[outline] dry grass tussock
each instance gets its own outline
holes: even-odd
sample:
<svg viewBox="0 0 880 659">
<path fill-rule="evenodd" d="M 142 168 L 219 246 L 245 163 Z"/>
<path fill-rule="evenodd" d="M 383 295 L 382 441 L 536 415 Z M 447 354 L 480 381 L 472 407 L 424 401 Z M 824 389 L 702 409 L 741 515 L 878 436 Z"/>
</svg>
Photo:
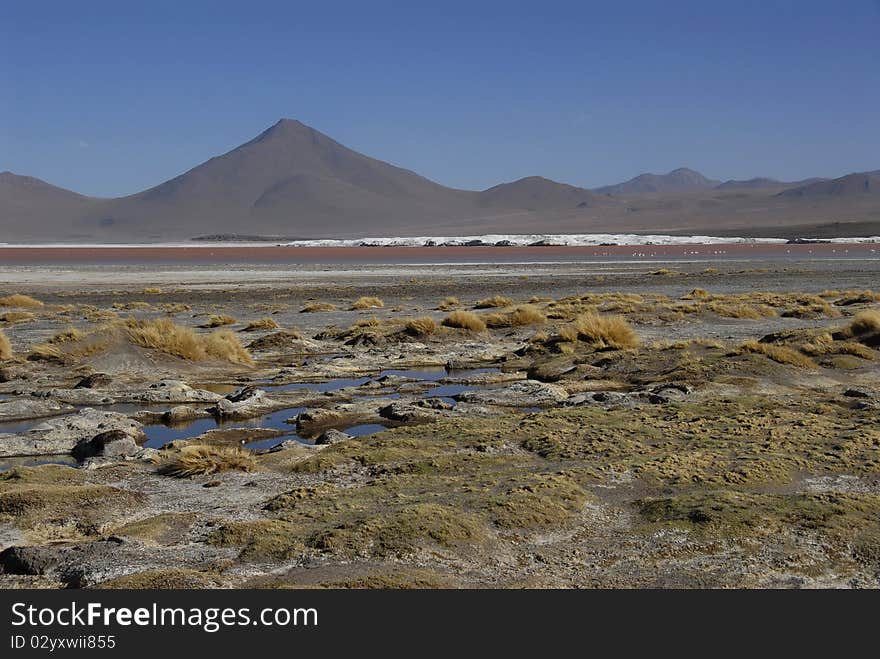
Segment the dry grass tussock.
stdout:
<svg viewBox="0 0 880 659">
<path fill-rule="evenodd" d="M 190 305 L 182 303 L 162 303 L 159 307 L 162 311 L 168 314 L 174 314 L 189 311 L 193 308 Z"/>
<path fill-rule="evenodd" d="M 233 333 L 227 330 L 216 331 L 209 334 L 198 334 L 189 328 L 177 325 L 167 318 L 160 318 L 151 320 L 128 320 L 122 326 L 127 338 L 134 344 L 192 361 L 203 361 L 214 359 L 241 364 L 252 364 L 253 360 L 247 350 L 243 348 Z"/>
<path fill-rule="evenodd" d="M 504 314 L 496 313 L 483 316 L 483 320 L 487 326 L 493 328 L 525 326 L 535 324 L 542 324 L 546 322 L 547 318 L 544 313 L 532 305 L 520 305 L 510 313 Z"/>
<path fill-rule="evenodd" d="M 73 328 L 57 334 L 46 343 L 35 345 L 28 356 L 29 360 L 77 360 L 106 349 L 115 341 L 126 341 L 132 344 L 190 361 L 218 360 L 238 364 L 250 365 L 254 362 L 247 350 L 243 348 L 234 334 L 227 330 L 216 331 L 209 334 L 198 334 L 189 328 L 177 325 L 166 317 L 149 320 L 128 319 L 103 326 L 89 333 Z"/>
<path fill-rule="evenodd" d="M 60 345 L 80 341 L 84 339 L 87 335 L 85 332 L 74 327 L 69 327 L 52 336 L 47 342 L 52 345 Z"/>
<path fill-rule="evenodd" d="M 362 328 L 367 327 L 377 327 L 382 325 L 384 323 L 380 319 L 374 316 L 369 317 L 357 319 L 350 329 Z"/>
<path fill-rule="evenodd" d="M 834 304 L 838 306 L 847 306 L 857 304 L 867 304 L 880 301 L 880 293 L 869 290 L 846 290 L 842 291 L 832 290 L 826 290 L 818 295 L 823 298 L 835 298 Z"/>
<path fill-rule="evenodd" d="M 513 301 L 509 298 L 499 295 L 498 295 L 480 300 L 475 304 L 474 308 L 479 309 L 507 307 L 513 305 Z"/>
<path fill-rule="evenodd" d="M 203 445 L 186 446 L 175 456 L 169 460 L 158 469 L 161 474 L 180 478 L 184 478 L 199 475 L 206 475 L 235 470 L 249 472 L 256 470 L 258 464 L 253 455 L 247 451 L 237 447 L 222 447 Z"/>
<path fill-rule="evenodd" d="M 485 331 L 487 327 L 483 320 L 477 315 L 471 312 L 462 310 L 458 310 L 452 312 L 442 320 L 442 325 L 449 327 L 461 329 L 465 329 L 478 332 Z"/>
<path fill-rule="evenodd" d="M 706 299 L 710 297 L 710 294 L 705 289 L 699 288 L 694 288 L 691 292 L 681 297 L 686 300 L 691 300 Z"/>
<path fill-rule="evenodd" d="M 384 302 L 378 297 L 363 296 L 354 302 L 351 308 L 353 310 L 363 310 L 373 308 L 384 308 Z"/>
<path fill-rule="evenodd" d="M 84 314 L 84 318 L 90 322 L 95 323 L 104 323 L 118 321 L 120 317 L 114 311 L 107 309 L 97 309 L 88 311 Z"/>
<path fill-rule="evenodd" d="M 433 335 L 438 331 L 438 323 L 432 318 L 428 316 L 425 316 L 408 320 L 405 325 L 405 330 L 409 335 L 420 337 Z"/>
<path fill-rule="evenodd" d="M 0 307 L 36 308 L 39 308 L 44 306 L 42 302 L 26 295 L 14 294 L 9 296 L 0 298 Z"/>
<path fill-rule="evenodd" d="M 299 311 L 302 313 L 327 312 L 336 310 L 336 306 L 331 303 L 317 301 L 308 303 Z"/>
<path fill-rule="evenodd" d="M 124 311 L 147 310 L 153 308 L 150 303 L 143 301 L 133 301 L 129 302 L 117 302 L 112 305 L 113 309 L 119 311 Z"/>
<path fill-rule="evenodd" d="M 247 332 L 279 329 L 280 328 L 277 322 L 273 319 L 269 317 L 266 317 L 252 321 L 245 326 L 242 331 Z"/>
<path fill-rule="evenodd" d="M 744 354 L 748 353 L 761 354 L 780 364 L 792 365 L 797 367 L 813 369 L 817 367 L 816 363 L 807 356 L 795 349 L 785 346 L 774 345 L 763 343 L 756 341 L 748 341 L 739 346 L 735 354 Z"/>
<path fill-rule="evenodd" d="M 443 311 L 447 311 L 453 309 L 457 307 L 461 304 L 458 298 L 454 296 L 448 296 L 438 305 L 437 309 Z"/>
<path fill-rule="evenodd" d="M 146 287 L 142 289 L 142 294 L 149 295 L 160 295 L 163 291 L 161 287 Z"/>
<path fill-rule="evenodd" d="M 872 361 L 876 359 L 877 353 L 870 348 L 855 341 L 835 342 L 831 334 L 825 333 L 817 336 L 810 341 L 801 344 L 800 348 L 801 352 L 813 357 L 829 355 L 838 355 L 842 354 L 855 356 L 863 359 Z"/>
<path fill-rule="evenodd" d="M 858 336 L 880 332 L 880 311 L 876 310 L 868 310 L 858 313 L 843 331 L 850 336 Z"/>
<path fill-rule="evenodd" d="M 205 328 L 215 328 L 234 324 L 238 321 L 234 317 L 225 314 L 219 315 L 211 315 L 201 326 Z"/>
<path fill-rule="evenodd" d="M 1 328 L 0 330 L 0 360 L 8 360 L 12 358 L 13 354 L 11 344 L 8 338 Z"/>
<path fill-rule="evenodd" d="M 580 341 L 585 342 L 600 348 L 623 349 L 636 347 L 639 342 L 638 337 L 633 329 L 624 318 L 614 315 L 603 316 L 593 313 L 589 313 L 578 316 L 573 323 L 560 329 L 559 333 L 561 338 L 569 342 Z"/>
<path fill-rule="evenodd" d="M 36 319 L 36 315 L 32 313 L 23 311 L 11 311 L 1 314 L 0 315 L 0 322 L 11 323 L 29 322 Z"/>
</svg>

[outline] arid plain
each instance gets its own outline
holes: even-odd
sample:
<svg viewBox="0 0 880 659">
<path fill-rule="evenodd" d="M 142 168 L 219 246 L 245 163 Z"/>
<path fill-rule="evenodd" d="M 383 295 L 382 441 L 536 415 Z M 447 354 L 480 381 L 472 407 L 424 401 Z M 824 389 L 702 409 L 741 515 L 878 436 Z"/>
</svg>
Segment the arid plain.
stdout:
<svg viewBox="0 0 880 659">
<path fill-rule="evenodd" d="M 722 256 L 660 256 L 504 263 L 504 256 L 467 264 L 437 248 L 435 263 L 347 262 L 341 265 L 201 262 L 24 264 L 5 261 L 0 277 L 0 587 L 877 587 L 880 573 L 880 361 L 880 265 L 868 248 L 793 245 L 774 255 L 733 248 Z"/>
</svg>

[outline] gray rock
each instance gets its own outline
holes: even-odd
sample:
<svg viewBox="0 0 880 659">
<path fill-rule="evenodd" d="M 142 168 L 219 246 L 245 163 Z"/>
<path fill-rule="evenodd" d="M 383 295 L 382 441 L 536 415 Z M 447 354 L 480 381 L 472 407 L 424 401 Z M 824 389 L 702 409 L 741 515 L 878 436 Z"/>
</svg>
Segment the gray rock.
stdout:
<svg viewBox="0 0 880 659">
<path fill-rule="evenodd" d="M 218 394 L 204 390 L 195 389 L 181 381 L 173 380 L 163 380 L 152 385 L 136 399 L 148 402 L 165 402 L 176 403 L 199 402 L 216 402 L 222 397 Z"/>
<path fill-rule="evenodd" d="M 674 395 L 678 394 L 685 395 L 689 395 L 693 392 L 693 388 L 689 385 L 685 383 L 664 383 L 656 386 L 651 389 L 651 393 L 667 395 Z"/>
<path fill-rule="evenodd" d="M 564 358 L 554 359 L 534 362 L 529 368 L 526 375 L 530 379 L 548 383 L 559 381 L 564 376 L 575 372 L 577 367 L 570 359 Z"/>
<path fill-rule="evenodd" d="M 329 445 L 344 441 L 350 440 L 354 438 L 353 436 L 335 429 L 329 429 L 321 434 L 315 441 L 315 445 Z"/>
<path fill-rule="evenodd" d="M 183 405 L 174 407 L 162 414 L 162 422 L 170 425 L 184 423 L 196 419 L 210 417 L 211 415 L 209 412 L 188 406 Z"/>
<path fill-rule="evenodd" d="M 216 404 L 207 410 L 212 414 L 223 419 L 239 420 L 257 417 L 284 406 L 284 404 L 267 397 L 265 391 L 251 387 L 245 387 L 224 398 L 219 399 Z"/>
<path fill-rule="evenodd" d="M 122 459 L 136 455 L 139 449 L 133 438 L 123 430 L 115 429 L 98 434 L 92 438 L 78 442 L 71 452 L 79 461 L 98 456 L 111 459 Z"/>
<path fill-rule="evenodd" d="M 91 389 L 95 388 L 106 387 L 112 383 L 112 378 L 108 374 L 102 373 L 94 373 L 83 378 L 73 387 L 79 389 L 84 388 Z"/>
</svg>

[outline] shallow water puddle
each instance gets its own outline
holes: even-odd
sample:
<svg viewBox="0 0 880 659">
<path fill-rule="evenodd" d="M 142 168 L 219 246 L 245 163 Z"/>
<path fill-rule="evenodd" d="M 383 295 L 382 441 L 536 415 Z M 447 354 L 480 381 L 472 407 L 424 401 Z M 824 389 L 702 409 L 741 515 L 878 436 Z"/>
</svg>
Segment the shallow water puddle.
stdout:
<svg viewBox="0 0 880 659">
<path fill-rule="evenodd" d="M 466 391 L 470 391 L 484 387 L 477 385 L 469 385 L 451 384 L 449 385 L 438 385 L 418 394 L 418 397 L 425 398 L 433 398 L 437 397 L 452 400 L 452 397 Z"/>
<path fill-rule="evenodd" d="M 407 378 L 410 385 L 426 384 L 429 388 L 414 395 L 419 398 L 438 398 L 452 405 L 457 403 L 452 397 L 465 391 L 486 388 L 485 384 L 439 384 L 441 379 L 500 372 L 499 368 L 449 369 L 442 366 L 410 369 L 386 369 L 371 377 L 339 378 L 318 382 L 300 382 L 274 386 L 270 381 L 259 382 L 261 386 L 273 391 L 302 390 L 325 392 L 361 386 L 386 376 Z M 159 448 L 172 441 L 192 438 L 214 429 L 270 428 L 285 431 L 284 436 L 245 443 L 244 447 L 255 450 L 267 449 L 289 440 L 313 444 L 313 439 L 300 436 L 287 421 L 306 409 L 302 407 L 287 408 L 259 417 L 243 421 L 218 422 L 215 418 L 203 418 L 173 426 L 162 424 L 145 425 L 143 429 L 146 436 L 143 446 L 151 448 Z M 76 411 L 88 407 L 125 414 L 130 416 L 142 411 L 164 412 L 174 405 L 169 404 L 111 403 L 73 406 Z M 0 433 L 24 433 L 51 417 L 0 424 Z M 224 383 L 198 382 L 193 387 L 224 395 L 237 391 L 242 385 Z M 380 424 L 359 424 L 344 430 L 349 434 L 361 437 L 388 429 Z M 383 387 L 358 398 L 379 396 L 398 399 L 401 394 L 388 387 Z M 48 462 L 56 462 L 55 456 Z M 59 460 L 67 460 L 63 455 Z"/>
<path fill-rule="evenodd" d="M 309 390 L 319 392 L 323 392 L 334 391 L 349 387 L 358 387 L 371 381 L 371 378 L 365 377 L 366 378 L 348 379 L 337 379 L 321 382 L 316 382 L 294 383 L 278 385 L 273 385 L 270 381 L 263 383 L 263 386 L 274 391 Z"/>
<path fill-rule="evenodd" d="M 43 422 L 56 417 L 50 417 L 43 417 L 36 419 L 31 419 L 20 421 L 8 422 L 0 423 L 0 434 L 15 433 L 24 433 Z"/>
<path fill-rule="evenodd" d="M 0 473 L 16 467 L 34 467 L 44 465 L 60 465 L 64 466 L 77 467 L 78 463 L 72 456 L 64 455 L 54 455 L 50 456 L 32 456 L 10 457 L 0 459 Z"/>
<path fill-rule="evenodd" d="M 361 424 L 349 427 L 342 431 L 355 437 L 360 436 L 365 436 L 389 429 L 385 426 L 380 424 Z"/>
<path fill-rule="evenodd" d="M 191 384 L 192 388 L 211 392 L 223 396 L 231 394 L 241 388 L 241 385 L 226 383 L 207 382 L 209 383 L 195 383 Z"/>
<path fill-rule="evenodd" d="M 294 417 L 307 408 L 301 407 L 283 409 L 263 416 L 241 421 L 219 422 L 214 418 L 198 419 L 181 425 L 171 426 L 163 424 L 150 425 L 143 428 L 145 434 L 147 438 L 143 445 L 150 448 L 159 448 L 172 441 L 192 438 L 214 429 L 229 430 L 233 429 L 268 428 L 286 431 L 290 431 L 289 435 L 295 435 L 292 426 L 285 421 Z M 279 443 L 284 438 L 273 438 L 269 440 L 262 440 L 253 444 L 262 444 L 268 441 Z"/>
<path fill-rule="evenodd" d="M 435 367 L 437 368 L 414 369 L 390 369 L 381 371 L 376 379 L 388 376 L 395 376 L 427 382 L 435 382 L 447 376 L 449 371 L 444 367 Z"/>
</svg>

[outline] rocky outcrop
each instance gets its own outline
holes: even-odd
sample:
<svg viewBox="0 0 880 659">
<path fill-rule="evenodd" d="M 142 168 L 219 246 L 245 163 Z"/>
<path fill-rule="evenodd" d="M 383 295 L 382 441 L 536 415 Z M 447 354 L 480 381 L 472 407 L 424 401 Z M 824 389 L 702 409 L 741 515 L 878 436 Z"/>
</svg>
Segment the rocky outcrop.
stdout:
<svg viewBox="0 0 880 659">
<path fill-rule="evenodd" d="M 0 403 L 0 421 L 11 421 L 31 419 L 54 416 L 74 411 L 73 407 L 52 399 L 23 396 L 17 397 Z"/>
<path fill-rule="evenodd" d="M 94 373 L 81 379 L 74 387 L 76 389 L 80 389 L 84 388 L 88 389 L 101 388 L 109 386 L 113 380 L 108 374 L 102 373 Z"/>
<path fill-rule="evenodd" d="M 438 398 L 432 398 L 412 401 L 396 401 L 379 409 L 379 415 L 386 419 L 404 424 L 428 423 L 447 415 L 443 413 L 452 410 L 454 406 Z"/>
<path fill-rule="evenodd" d="M 235 392 L 219 399 L 215 405 L 207 410 L 219 419 L 233 420 L 240 420 L 253 418 L 284 407 L 285 403 L 270 399 L 263 390 L 252 387 L 243 387 Z"/>
<path fill-rule="evenodd" d="M 222 397 L 218 394 L 206 390 L 194 389 L 182 381 L 172 380 L 163 380 L 150 386 L 144 393 L 143 397 L 136 399 L 148 402 L 155 402 L 160 403 L 164 402 L 175 403 L 204 402 L 214 402 Z"/>
<path fill-rule="evenodd" d="M 143 433 L 141 424 L 122 414 L 101 411 L 91 408 L 85 408 L 76 413 L 46 420 L 24 433 L 0 434 L 0 457 L 69 454 L 81 442 L 88 441 L 103 433 L 110 431 L 119 430 L 136 439 L 143 438 Z"/>
<path fill-rule="evenodd" d="M 577 370 L 577 366 L 572 360 L 565 358 L 535 361 L 529 368 L 526 375 L 529 379 L 547 383 L 557 382 L 565 376 L 573 373 Z"/>
<path fill-rule="evenodd" d="M 506 387 L 462 392 L 453 397 L 463 402 L 512 407 L 529 407 L 560 403 L 568 398 L 568 393 L 562 386 L 544 383 L 533 380 L 520 381 Z"/>
</svg>

